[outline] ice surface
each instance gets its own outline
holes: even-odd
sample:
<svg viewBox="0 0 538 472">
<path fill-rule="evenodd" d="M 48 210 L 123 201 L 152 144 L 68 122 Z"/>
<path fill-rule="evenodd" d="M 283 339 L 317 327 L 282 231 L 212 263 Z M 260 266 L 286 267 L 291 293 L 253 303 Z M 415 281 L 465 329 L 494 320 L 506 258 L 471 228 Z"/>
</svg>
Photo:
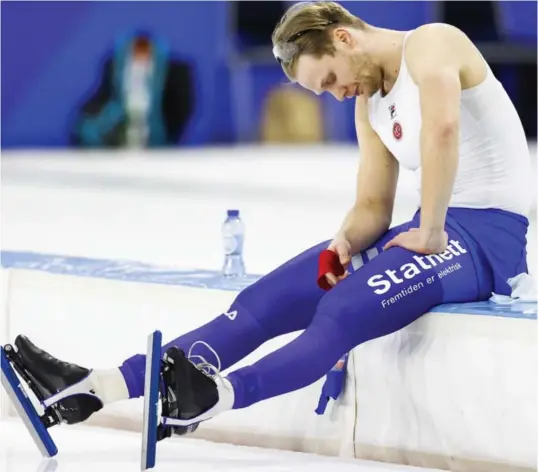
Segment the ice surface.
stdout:
<svg viewBox="0 0 538 472">
<path fill-rule="evenodd" d="M 51 433 L 59 449 L 59 453 L 56 458 L 48 461 L 42 459 L 21 421 L 14 419 L 0 422 L 0 470 L 4 472 L 72 472 L 117 471 L 126 472 L 139 470 L 140 444 L 140 434 L 82 426 L 66 426 L 54 427 Z M 196 439 L 174 438 L 158 443 L 157 466 L 153 469 L 157 472 L 202 472 L 211 471 L 258 472 L 347 472 L 439 472 L 433 469 L 418 468 L 358 460 L 336 458 L 307 454 L 213 443 Z"/>
<path fill-rule="evenodd" d="M 125 192 L 121 190 L 109 189 L 98 192 L 82 189 L 72 190 L 14 185 L 2 180 L 2 249 L 27 251 L 111 259 L 125 259 L 175 267 L 219 270 L 223 261 L 220 228 L 227 208 L 239 208 L 246 227 L 245 260 L 248 272 L 264 274 L 313 245 L 333 237 L 349 208 L 350 199 L 324 204 L 322 198 L 309 204 L 282 199 L 277 195 L 270 202 L 257 200 L 247 193 L 232 199 L 183 195 L 175 197 L 148 192 Z M 533 214 L 529 235 L 529 264 L 535 274 L 538 263 L 536 251 L 536 221 Z M 394 224 L 400 224 L 412 217 L 415 208 L 406 204 L 396 208 Z"/>
</svg>

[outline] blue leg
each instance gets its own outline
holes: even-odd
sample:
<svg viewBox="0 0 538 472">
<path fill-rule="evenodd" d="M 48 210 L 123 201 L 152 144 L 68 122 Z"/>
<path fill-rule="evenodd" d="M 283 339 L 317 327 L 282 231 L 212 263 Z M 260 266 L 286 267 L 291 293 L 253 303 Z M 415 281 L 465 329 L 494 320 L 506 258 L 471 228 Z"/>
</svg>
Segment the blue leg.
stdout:
<svg viewBox="0 0 538 472">
<path fill-rule="evenodd" d="M 161 355 L 162 335 L 161 331 L 154 331 L 148 338 L 148 342 L 146 360 L 144 398 L 143 432 L 142 446 L 141 469 L 143 471 L 154 467 L 156 462 L 156 453 L 158 418 L 158 411 Z"/>
<path fill-rule="evenodd" d="M 54 457 L 58 452 L 57 448 L 40 416 L 35 409 L 27 395 L 21 382 L 17 376 L 11 365 L 6 352 L 13 350 L 12 346 L 8 345 L 4 348 L 0 348 L 1 366 L 1 382 L 11 400 L 38 448 L 44 457 Z"/>
</svg>

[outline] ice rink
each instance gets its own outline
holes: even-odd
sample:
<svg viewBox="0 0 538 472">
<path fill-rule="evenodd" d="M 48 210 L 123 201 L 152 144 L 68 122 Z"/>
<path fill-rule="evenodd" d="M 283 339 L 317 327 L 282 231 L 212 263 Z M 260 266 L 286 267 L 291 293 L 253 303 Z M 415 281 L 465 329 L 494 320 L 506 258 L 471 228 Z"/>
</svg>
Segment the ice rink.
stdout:
<svg viewBox="0 0 538 472">
<path fill-rule="evenodd" d="M 18 161 L 11 159 L 2 162 L 2 249 L 113 259 L 125 259 L 183 268 L 219 269 L 222 262 L 220 227 L 227 208 L 239 208 L 246 227 L 245 260 L 249 273 L 263 274 L 313 244 L 332 237 L 350 205 L 355 174 L 345 169 L 339 176 L 342 186 L 340 194 L 318 186 L 313 173 L 304 175 L 305 188 L 282 185 L 280 191 L 256 186 L 256 178 L 263 179 L 263 165 L 255 172 L 256 162 L 250 164 L 253 169 L 251 187 L 231 184 L 222 191 L 209 184 L 202 192 L 190 187 L 178 175 L 176 180 L 167 177 L 168 157 L 154 164 L 160 171 L 158 176 L 141 175 L 139 179 L 113 179 L 103 174 L 84 179 L 83 172 L 65 171 L 62 159 L 45 171 L 31 171 L 32 156 Z M 108 470 L 134 471 L 139 468 L 140 434 L 87 427 L 57 427 L 51 430 L 60 452 L 56 461 L 43 461 L 20 421 L 11 419 L 0 422 L 0 472 L 78 472 Z M 222 471 L 309 472 L 334 471 L 378 472 L 417 471 L 428 472 L 434 470 L 263 449 L 251 448 L 181 438 L 159 443 L 156 471 Z M 396 208 L 394 223 L 405 222 L 415 210 L 408 186 L 401 190 L 402 198 Z M 536 219 L 532 217 L 529 235 L 529 261 L 534 273 L 536 266 Z M 115 166 L 129 170 L 131 164 L 152 165 L 150 159 L 131 160 L 122 156 Z M 311 164 L 319 170 L 324 168 L 319 159 Z"/>
<path fill-rule="evenodd" d="M 46 460 L 41 458 L 21 422 L 14 420 L 0 422 L 0 471 L 8 472 L 90 472 L 111 470 L 125 472 L 139 470 L 140 442 L 140 434 L 79 426 L 55 428 L 53 435 L 60 452 L 56 459 Z M 182 439 L 176 438 L 159 443 L 157 465 L 153 470 L 165 472 L 191 471 L 196 472 L 222 471 L 239 472 L 324 472 L 328 470 L 335 472 L 435 472 L 431 469 L 392 465 L 358 460 L 348 460 L 315 455 L 212 443 L 196 439 Z"/>
</svg>

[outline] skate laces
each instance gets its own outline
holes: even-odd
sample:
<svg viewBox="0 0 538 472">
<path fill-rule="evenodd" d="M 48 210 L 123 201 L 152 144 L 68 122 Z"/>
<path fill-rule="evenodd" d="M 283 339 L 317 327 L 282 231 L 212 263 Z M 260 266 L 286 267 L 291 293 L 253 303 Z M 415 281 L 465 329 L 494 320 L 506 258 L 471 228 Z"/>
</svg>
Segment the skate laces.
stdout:
<svg viewBox="0 0 538 472">
<path fill-rule="evenodd" d="M 215 377 L 222 378 L 220 373 L 221 369 L 221 362 L 220 358 L 217 353 L 210 345 L 203 341 L 195 341 L 191 346 L 188 352 L 187 356 L 188 360 L 192 362 L 198 369 L 210 377 Z M 216 367 L 211 363 L 207 361 L 204 357 L 200 355 L 192 354 L 193 349 L 198 343 L 206 347 L 215 357 L 217 361 L 217 365 Z"/>
</svg>

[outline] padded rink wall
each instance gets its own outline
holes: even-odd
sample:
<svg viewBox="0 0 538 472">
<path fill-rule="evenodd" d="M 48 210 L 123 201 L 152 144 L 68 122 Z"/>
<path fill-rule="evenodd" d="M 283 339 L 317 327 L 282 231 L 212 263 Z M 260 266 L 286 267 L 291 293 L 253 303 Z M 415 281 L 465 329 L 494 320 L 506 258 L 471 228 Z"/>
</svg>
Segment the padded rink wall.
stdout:
<svg viewBox="0 0 538 472">
<path fill-rule="evenodd" d="M 202 261 L 199 269 L 185 253 L 184 264 L 170 255 L 171 264 L 162 264 L 158 250 L 144 252 L 142 247 L 160 244 L 145 239 L 143 214 L 165 208 L 165 199 L 182 200 L 175 208 L 180 219 L 204 197 L 200 193 L 212 194 L 206 212 L 197 214 L 198 219 L 213 217 L 210 208 L 222 199 L 255 207 L 269 221 L 271 211 L 262 210 L 267 200 L 282 200 L 287 207 L 297 201 L 306 218 L 294 227 L 307 226 L 306 215 L 339 219 L 351 200 L 345 188 L 354 181 L 352 172 L 344 171 L 329 182 L 323 178 L 328 155 L 334 168 L 354 169 L 355 150 L 328 148 L 321 153 L 281 151 L 273 159 L 267 150 L 239 151 L 232 156 L 216 150 L 210 156 L 189 153 L 172 161 L 168 155 L 121 156 L 91 155 L 41 155 L 39 161 L 30 155 L 3 156 L 3 218 L 2 267 L 4 300 L 0 328 L 1 343 L 22 332 L 60 358 L 96 368 L 118 365 L 128 356 L 144 350 L 147 333 L 160 328 L 167 340 L 202 324 L 226 310 L 239 291 L 260 276 L 252 275 L 239 283 L 223 281 L 203 250 L 188 248 Z M 307 388 L 239 411 L 228 412 L 202 425 L 194 436 L 216 441 L 376 460 L 459 471 L 528 471 L 536 469 L 536 303 L 485 304 L 440 306 L 400 332 L 359 346 L 351 353 L 344 394 L 321 417 L 314 413 L 324 379 Z M 93 203 L 111 206 L 121 190 L 145 202 L 164 190 L 168 193 L 150 209 L 137 208 L 138 232 L 131 235 L 134 253 L 144 254 L 140 263 L 126 251 L 119 260 L 105 257 L 97 232 L 86 239 L 74 229 L 55 245 L 43 241 L 49 225 L 53 234 L 65 234 L 59 211 L 53 225 L 44 202 L 56 202 L 68 217 L 72 203 L 81 227 L 92 214 L 83 204 L 82 192 L 91 192 Z M 90 424 L 122 429 L 140 430 L 142 401 L 134 400 L 111 405 L 92 418 Z M 297 250 L 293 236 L 272 238 L 269 261 L 246 253 L 258 275 L 281 262 L 274 256 Z M 407 175 L 402 179 L 397 220 L 405 218 L 413 199 Z M 248 364 L 293 338 L 296 333 L 269 341 L 238 365 Z M 254 213 L 246 212 L 247 238 L 263 234 Z M 27 220 L 17 214 L 38 201 L 44 206 Z M 173 236 L 176 252 L 183 253 L 186 247 L 178 234 Z M 324 232 L 309 226 L 317 240 L 324 238 Z M 2 415 L 14 414 L 3 400 Z M 202 245 L 212 239 L 196 234 Z M 174 247 L 165 244 L 161 250 L 170 254 Z M 168 233 L 159 227 L 164 242 Z M 242 151 L 249 159 L 240 163 Z M 98 208 L 101 217 L 107 208 Z"/>
</svg>

